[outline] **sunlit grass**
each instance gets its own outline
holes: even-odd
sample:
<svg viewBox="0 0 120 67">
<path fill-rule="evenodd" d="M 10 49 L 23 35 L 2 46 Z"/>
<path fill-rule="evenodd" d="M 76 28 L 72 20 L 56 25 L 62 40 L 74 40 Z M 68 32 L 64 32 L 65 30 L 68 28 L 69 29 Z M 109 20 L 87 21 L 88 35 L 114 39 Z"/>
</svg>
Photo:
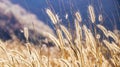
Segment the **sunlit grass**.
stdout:
<svg viewBox="0 0 120 67">
<path fill-rule="evenodd" d="M 80 25 L 80 22 L 82 22 L 82 18 L 79 12 L 76 12 L 75 15 L 76 17 L 74 22 L 75 24 L 75 37 L 73 37 L 73 33 L 70 33 L 67 28 L 63 25 L 59 24 L 59 18 L 56 17 L 55 13 L 53 13 L 50 9 L 46 9 L 46 12 L 52 21 L 55 26 L 56 32 L 56 36 L 53 35 L 48 32 L 43 32 L 43 34 L 55 44 L 53 47 L 48 47 L 45 45 L 39 44 L 43 46 L 36 46 L 29 43 L 29 41 L 28 40 L 26 44 L 23 44 L 17 41 L 11 42 L 5 41 L 7 42 L 0 41 L 0 67 L 119 67 L 120 65 L 120 37 L 119 33 L 115 33 L 111 31 L 106 29 L 103 25 L 99 24 L 94 24 L 95 22 L 95 16 L 94 14 L 90 14 L 91 22 L 93 23 L 90 23 L 95 25 L 103 34 L 101 34 L 95 31 L 95 30 L 93 31 L 97 33 L 96 34 L 92 34 L 94 33 L 85 25 Z M 29 29 L 25 28 L 24 33 L 27 41 L 28 39 L 29 33 L 27 32 L 28 30 Z M 90 12 L 94 13 L 93 8 L 91 5 L 88 8 Z M 100 21 L 102 21 L 102 17 L 100 17 Z M 111 42 L 109 39 L 109 38 L 113 39 Z M 100 37 L 102 36 L 106 37 L 104 38 Z"/>
</svg>

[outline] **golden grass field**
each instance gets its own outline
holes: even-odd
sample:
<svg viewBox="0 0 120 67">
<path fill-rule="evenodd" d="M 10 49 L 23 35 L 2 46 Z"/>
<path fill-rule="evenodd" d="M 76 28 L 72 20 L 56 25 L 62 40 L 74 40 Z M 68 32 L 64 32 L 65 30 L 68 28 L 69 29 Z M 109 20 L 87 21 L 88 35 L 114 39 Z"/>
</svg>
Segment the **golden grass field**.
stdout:
<svg viewBox="0 0 120 67">
<path fill-rule="evenodd" d="M 95 19 L 97 18 L 94 13 L 94 8 L 90 5 L 89 4 L 88 9 L 89 13 L 91 22 L 94 26 L 94 32 L 93 32 L 85 25 L 81 25 L 82 19 L 80 12 L 77 12 L 73 15 L 75 15 L 75 19 L 74 23 L 75 25 L 74 38 L 72 35 L 74 34 L 69 32 L 67 28 L 63 25 L 59 24 L 59 19 L 56 15 L 56 14 L 51 11 L 50 9 L 46 9 L 46 12 L 48 16 L 49 16 L 55 27 L 56 31 L 56 36 L 53 35 L 48 32 L 43 32 L 45 36 L 55 44 L 53 47 L 47 47 L 46 45 L 38 46 L 36 44 L 36 46 L 28 42 L 27 40 L 27 43 L 23 44 L 18 41 L 14 41 L 14 42 L 7 41 L 3 42 L 4 41 L 0 40 L 0 67 L 120 67 L 120 35 L 118 30 L 117 30 L 114 32 L 106 29 L 103 25 L 94 23 L 96 22 Z M 24 36 L 26 37 L 26 41 L 29 37 L 28 29 L 26 27 L 24 30 Z M 103 20 L 102 15 L 99 15 L 98 20 L 99 18 L 99 22 L 102 22 Z M 102 31 L 103 35 L 102 35 L 96 31 L 95 32 L 96 28 L 97 28 Z M 109 40 L 109 38 L 112 38 L 112 41 Z M 101 37 L 102 36 L 104 37 Z"/>
</svg>

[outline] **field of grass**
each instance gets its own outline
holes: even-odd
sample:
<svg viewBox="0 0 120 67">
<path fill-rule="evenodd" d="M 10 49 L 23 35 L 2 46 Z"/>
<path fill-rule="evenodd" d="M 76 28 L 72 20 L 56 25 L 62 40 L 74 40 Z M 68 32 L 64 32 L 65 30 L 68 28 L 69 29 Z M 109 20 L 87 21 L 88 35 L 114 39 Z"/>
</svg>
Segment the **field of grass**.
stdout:
<svg viewBox="0 0 120 67">
<path fill-rule="evenodd" d="M 90 5 L 89 4 L 88 8 L 90 19 L 93 26 L 93 30 L 89 29 L 86 25 L 82 24 L 81 25 L 82 19 L 82 18 L 79 11 L 74 14 L 75 16 L 75 22 L 74 20 L 75 28 L 74 33 L 70 33 L 70 31 L 63 25 L 59 23 L 59 19 L 58 16 L 49 9 L 46 9 L 46 11 L 47 15 L 48 15 L 53 23 L 55 28 L 56 36 L 53 35 L 48 32 L 43 32 L 44 35 L 55 44 L 54 45 L 53 47 L 48 47 L 45 45 L 39 46 L 31 44 L 28 40 L 29 36 L 28 30 L 26 27 L 24 30 L 24 35 L 27 41 L 27 43 L 23 44 L 17 41 L 12 42 L 6 41 L 4 42 L 0 40 L 0 67 L 120 67 L 120 32 L 117 30 L 115 30 L 115 32 L 108 30 L 102 25 L 101 24 L 97 24 L 95 23 L 96 21 L 95 19 L 97 18 L 94 13 L 94 8 Z M 99 18 L 99 22 L 103 22 L 103 18 L 102 15 L 99 15 L 98 20 Z M 100 34 L 98 31 L 98 30 L 102 32 Z M 88 23 L 90 23 L 89 21 Z"/>
</svg>

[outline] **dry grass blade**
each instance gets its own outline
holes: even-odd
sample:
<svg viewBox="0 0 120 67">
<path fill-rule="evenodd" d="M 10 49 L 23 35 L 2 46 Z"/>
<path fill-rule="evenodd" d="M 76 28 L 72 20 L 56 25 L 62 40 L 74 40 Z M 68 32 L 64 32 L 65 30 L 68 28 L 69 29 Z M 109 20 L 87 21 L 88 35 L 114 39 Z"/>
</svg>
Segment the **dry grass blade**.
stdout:
<svg viewBox="0 0 120 67">
<path fill-rule="evenodd" d="M 120 42 L 118 41 L 119 39 L 118 38 L 113 32 L 109 31 L 108 32 L 108 36 L 113 38 L 116 43 Z"/>
<path fill-rule="evenodd" d="M 29 33 L 28 32 L 28 28 L 26 27 L 24 27 L 24 35 L 26 39 L 27 43 L 28 41 Z"/>
<path fill-rule="evenodd" d="M 61 55 L 63 59 L 64 55 L 64 50 L 65 44 L 64 39 L 62 33 L 63 32 L 59 29 L 56 30 L 56 31 L 60 45 L 62 55 Z"/>
<path fill-rule="evenodd" d="M 102 31 L 106 37 L 108 37 L 108 33 L 107 29 L 103 26 L 99 24 L 97 26 L 101 31 L 102 29 Z"/>
<path fill-rule="evenodd" d="M 68 61 L 64 59 L 61 59 L 59 60 L 66 64 L 66 67 L 71 67 L 71 65 Z"/>
<path fill-rule="evenodd" d="M 81 44 L 80 40 L 81 42 L 82 36 L 82 30 L 77 20 L 75 18 L 75 23 L 76 35 L 76 40 L 80 42 L 79 45 L 80 44 Z"/>
<path fill-rule="evenodd" d="M 51 34 L 47 32 L 43 32 L 44 35 L 48 38 L 53 41 L 53 44 L 54 42 L 56 46 L 60 48 L 62 47 L 60 47 L 60 43 L 58 39 L 59 38 L 57 38 Z"/>
<path fill-rule="evenodd" d="M 89 29 L 88 29 L 84 24 L 83 29 L 85 33 L 85 37 L 86 41 L 85 43 L 87 43 L 84 45 L 87 45 L 87 49 L 92 52 L 93 56 L 94 55 L 95 58 L 96 56 L 96 43 L 93 35 Z"/>
<path fill-rule="evenodd" d="M 63 32 L 59 29 L 56 30 L 56 31 L 58 38 L 58 39 L 60 43 L 61 48 L 65 47 L 64 46 L 64 40 L 63 42 L 64 39 L 62 33 Z"/>
<path fill-rule="evenodd" d="M 65 27 L 62 25 L 60 25 L 60 26 L 66 37 L 70 42 L 72 39 L 71 33 L 69 33 L 69 32 L 66 27 Z"/>
<path fill-rule="evenodd" d="M 111 43 L 106 40 L 103 40 L 103 44 L 104 42 L 105 44 L 110 50 L 112 52 L 116 53 L 116 52 L 120 53 L 120 48 L 113 42 Z"/>
</svg>

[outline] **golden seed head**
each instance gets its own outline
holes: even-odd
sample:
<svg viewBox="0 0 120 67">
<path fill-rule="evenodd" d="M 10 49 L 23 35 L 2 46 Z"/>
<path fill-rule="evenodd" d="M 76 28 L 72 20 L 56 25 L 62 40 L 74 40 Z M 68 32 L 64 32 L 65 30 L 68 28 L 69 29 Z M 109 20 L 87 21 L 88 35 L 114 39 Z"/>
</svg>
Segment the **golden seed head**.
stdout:
<svg viewBox="0 0 120 67">
<path fill-rule="evenodd" d="M 80 13 L 78 12 L 75 13 L 76 19 L 80 22 L 82 22 L 82 18 Z"/>
<path fill-rule="evenodd" d="M 46 12 L 52 21 L 54 25 L 55 24 L 59 21 L 56 19 L 58 19 L 56 15 L 49 9 L 46 9 Z"/>
<path fill-rule="evenodd" d="M 100 34 L 97 34 L 96 37 L 98 39 L 100 39 Z"/>
<path fill-rule="evenodd" d="M 88 9 L 90 16 L 90 18 L 93 24 L 95 21 L 95 14 L 94 9 L 92 5 L 90 5 L 89 4 Z"/>
<path fill-rule="evenodd" d="M 102 22 L 103 21 L 103 17 L 101 13 L 98 18 L 99 22 Z"/>
</svg>

